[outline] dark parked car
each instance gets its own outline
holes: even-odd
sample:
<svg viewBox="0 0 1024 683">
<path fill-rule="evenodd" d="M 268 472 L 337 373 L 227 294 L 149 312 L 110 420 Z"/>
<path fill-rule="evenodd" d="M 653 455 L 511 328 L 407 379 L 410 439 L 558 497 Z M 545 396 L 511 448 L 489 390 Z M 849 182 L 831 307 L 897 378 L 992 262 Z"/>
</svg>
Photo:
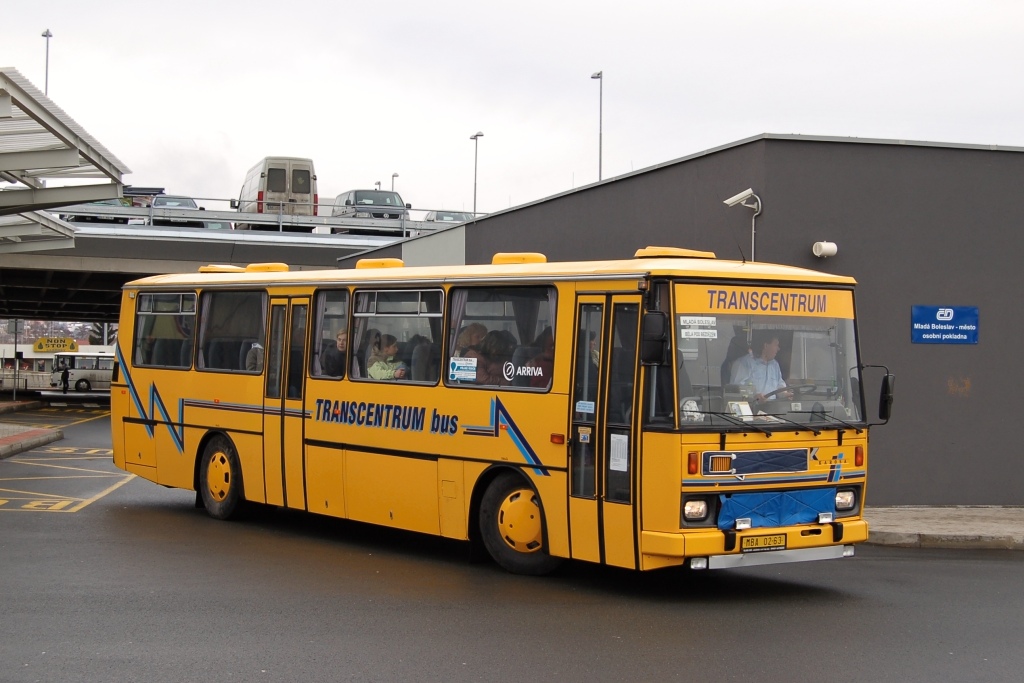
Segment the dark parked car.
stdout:
<svg viewBox="0 0 1024 683">
<path fill-rule="evenodd" d="M 332 227 L 332 232 L 337 233 L 343 232 L 351 234 L 371 234 L 377 232 L 392 232 L 401 225 L 396 221 L 408 218 L 408 210 L 412 204 L 405 204 L 397 192 L 380 190 L 352 190 L 336 196 L 331 215 L 335 217 L 343 217 L 353 219 L 395 220 L 394 227 L 379 228 L 375 226 L 362 229 Z"/>
<path fill-rule="evenodd" d="M 61 219 L 68 222 L 92 222 L 122 224 L 127 224 L 129 220 L 127 216 L 97 215 L 63 214 Z M 87 206 L 124 206 L 131 207 L 131 202 L 126 199 L 106 199 L 88 203 Z"/>
</svg>

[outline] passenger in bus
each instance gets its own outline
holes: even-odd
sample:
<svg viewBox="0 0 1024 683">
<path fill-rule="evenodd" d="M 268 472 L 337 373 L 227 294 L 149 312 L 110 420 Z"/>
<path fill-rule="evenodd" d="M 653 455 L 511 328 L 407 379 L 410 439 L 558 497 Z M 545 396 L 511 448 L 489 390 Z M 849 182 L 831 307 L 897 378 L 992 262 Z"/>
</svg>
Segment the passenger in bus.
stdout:
<svg viewBox="0 0 1024 683">
<path fill-rule="evenodd" d="M 504 363 L 510 362 L 517 342 L 512 334 L 503 330 L 492 330 L 486 334 L 477 348 L 470 348 L 464 357 L 477 359 L 476 374 L 476 383 L 482 385 L 492 385 L 507 386 L 511 384 L 512 377 L 507 379 L 504 375 Z"/>
<path fill-rule="evenodd" d="M 396 358 L 399 351 L 397 338 L 389 334 L 382 334 L 378 345 L 368 361 L 368 376 L 373 379 L 382 380 L 405 379 L 408 373 L 407 365 Z"/>
<path fill-rule="evenodd" d="M 245 358 L 245 370 L 252 372 L 262 372 L 264 360 L 264 349 L 259 342 L 253 342 Z"/>
<path fill-rule="evenodd" d="M 775 358 L 779 350 L 780 344 L 778 335 L 772 334 L 767 334 L 754 340 L 753 348 L 754 354 L 751 360 L 743 366 L 739 374 L 735 376 L 735 383 L 741 385 L 751 383 L 754 401 L 759 402 L 776 398 L 792 398 L 792 391 L 780 391 L 787 386 L 782 377 L 781 370 L 778 362 Z"/>
<path fill-rule="evenodd" d="M 554 357 L 554 344 L 552 328 L 548 326 L 541 333 L 533 345 L 540 349 L 539 353 L 527 363 L 527 367 L 538 368 L 540 374 L 534 375 L 530 378 L 530 387 L 545 388 L 549 386 L 552 377 Z"/>
<path fill-rule="evenodd" d="M 335 343 L 326 349 L 323 355 L 321 364 L 322 364 L 323 375 L 335 377 L 344 377 L 345 360 L 347 349 L 348 334 L 346 330 L 342 329 L 335 334 Z"/>
<path fill-rule="evenodd" d="M 463 358 L 469 349 L 478 347 L 488 332 L 486 327 L 480 323 L 472 323 L 462 328 L 456 340 L 455 351 L 455 356 Z"/>
<path fill-rule="evenodd" d="M 379 330 L 374 328 L 370 328 L 365 331 L 360 340 L 359 345 L 354 355 L 353 370 L 354 375 L 358 370 L 358 376 L 366 377 L 370 356 L 374 354 L 380 343 L 381 334 Z"/>
</svg>

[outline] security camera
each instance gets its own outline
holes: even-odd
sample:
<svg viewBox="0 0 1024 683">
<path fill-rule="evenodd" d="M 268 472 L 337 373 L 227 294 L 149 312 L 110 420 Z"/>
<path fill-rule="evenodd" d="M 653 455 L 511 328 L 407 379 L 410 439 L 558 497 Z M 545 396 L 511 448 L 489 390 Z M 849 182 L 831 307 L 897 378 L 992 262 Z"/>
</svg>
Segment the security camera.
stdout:
<svg viewBox="0 0 1024 683">
<path fill-rule="evenodd" d="M 752 188 L 748 188 L 740 193 L 733 196 L 723 201 L 723 203 L 730 207 L 741 204 L 754 195 Z"/>
</svg>

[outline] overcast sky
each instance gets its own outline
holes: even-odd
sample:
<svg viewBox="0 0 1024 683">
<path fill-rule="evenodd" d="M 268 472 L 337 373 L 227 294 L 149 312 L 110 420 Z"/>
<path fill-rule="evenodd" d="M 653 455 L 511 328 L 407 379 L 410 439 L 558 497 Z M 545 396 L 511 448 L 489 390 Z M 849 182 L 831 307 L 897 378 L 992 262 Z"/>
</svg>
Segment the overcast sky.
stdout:
<svg viewBox="0 0 1024 683">
<path fill-rule="evenodd" d="M 40 34 L 50 28 L 49 97 L 132 170 L 124 182 L 204 198 L 237 196 L 247 169 L 266 155 L 304 156 L 315 160 L 321 199 L 352 189 L 392 185 L 416 208 L 472 209 L 475 132 L 480 131 L 477 209 L 493 212 L 594 182 L 598 178 L 599 82 L 589 76 L 603 70 L 603 175 L 605 179 L 764 132 L 1024 146 L 1024 2 L 975 0 L 962 2 L 684 1 L 521 0 L 497 3 L 450 0 L 371 2 L 290 2 L 7 0 L 0 5 L 0 66 L 14 67 L 43 90 L 47 41 Z M 741 188 L 727 187 L 722 199 Z"/>
</svg>

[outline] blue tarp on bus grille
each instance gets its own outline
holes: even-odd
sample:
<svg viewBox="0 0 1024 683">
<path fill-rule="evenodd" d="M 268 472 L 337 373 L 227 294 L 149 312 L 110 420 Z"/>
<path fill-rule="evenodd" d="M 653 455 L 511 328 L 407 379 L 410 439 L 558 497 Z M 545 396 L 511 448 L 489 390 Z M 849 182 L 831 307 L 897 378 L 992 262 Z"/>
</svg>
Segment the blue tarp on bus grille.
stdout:
<svg viewBox="0 0 1024 683">
<path fill-rule="evenodd" d="M 818 488 L 784 492 L 746 493 L 724 494 L 719 497 L 721 504 L 718 521 L 718 529 L 734 529 L 738 518 L 750 518 L 751 528 L 776 527 L 803 524 L 816 523 L 820 512 L 835 512 L 835 502 L 836 488 Z"/>
</svg>

